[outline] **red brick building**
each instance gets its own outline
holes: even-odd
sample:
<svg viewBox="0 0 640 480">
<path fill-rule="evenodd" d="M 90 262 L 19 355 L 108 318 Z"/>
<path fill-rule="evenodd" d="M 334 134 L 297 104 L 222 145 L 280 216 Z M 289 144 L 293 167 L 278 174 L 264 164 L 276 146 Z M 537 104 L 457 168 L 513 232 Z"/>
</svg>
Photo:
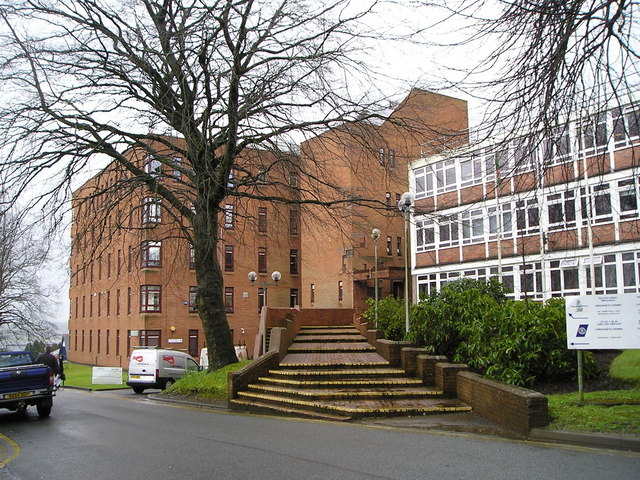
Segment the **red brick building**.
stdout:
<svg viewBox="0 0 640 480">
<path fill-rule="evenodd" d="M 297 168 L 287 169 L 287 163 L 272 162 L 267 151 L 246 151 L 240 162 L 247 171 L 263 165 L 274 165 L 264 186 L 257 186 L 260 195 L 309 200 L 312 196 L 337 202 L 330 209 L 229 196 L 220 215 L 219 258 L 224 278 L 225 306 L 235 345 L 246 345 L 251 355 L 258 328 L 260 307 L 361 308 L 373 294 L 374 248 L 370 230 L 380 228 L 378 264 L 381 296 L 403 294 L 403 221 L 396 204 L 400 194 L 407 190 L 407 165 L 422 152 L 434 153 L 460 140 L 467 127 L 466 102 L 416 89 L 385 119 L 377 124 L 367 121 L 346 124 L 302 144 Z M 129 351 L 137 345 L 156 345 L 184 350 L 197 357 L 205 342 L 202 327 L 195 306 L 195 276 L 187 234 L 181 230 L 180 214 L 165 206 L 145 187 L 129 183 L 126 170 L 113 163 L 74 192 L 71 265 L 69 360 L 87 364 L 127 367 Z M 163 185 L 188 198 L 191 186 L 182 180 L 180 157 L 175 156 L 175 171 L 136 150 L 129 150 L 126 157 L 148 172 L 157 171 Z M 272 285 L 271 272 L 278 270 L 282 276 L 277 286 Z M 258 277 L 253 287 L 246 276 L 254 270 Z M 341 186 L 339 191 L 322 187 L 326 182 Z M 312 184 L 307 178 L 323 179 Z"/>
</svg>

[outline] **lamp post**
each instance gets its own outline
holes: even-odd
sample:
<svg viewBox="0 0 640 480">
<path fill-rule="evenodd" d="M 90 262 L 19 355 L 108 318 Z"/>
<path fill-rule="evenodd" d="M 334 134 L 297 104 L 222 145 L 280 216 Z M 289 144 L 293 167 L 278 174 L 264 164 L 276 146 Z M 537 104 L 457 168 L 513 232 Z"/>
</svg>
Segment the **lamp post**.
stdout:
<svg viewBox="0 0 640 480">
<path fill-rule="evenodd" d="M 272 285 L 273 286 L 277 286 L 279 281 L 281 280 L 281 274 L 279 271 L 275 271 L 270 275 L 274 283 L 266 282 L 257 282 L 258 286 L 264 287 L 264 307 L 268 306 L 267 305 L 267 287 Z M 251 286 L 254 286 L 258 277 L 257 273 L 254 270 L 248 273 L 248 278 L 251 283 Z M 263 328 L 262 335 L 262 350 L 263 354 L 266 353 L 266 333 Z"/>
<path fill-rule="evenodd" d="M 404 230 L 405 252 L 404 258 L 405 262 L 405 289 L 404 287 L 405 295 L 405 329 L 408 334 L 410 329 L 409 310 L 409 245 L 408 241 L 409 233 L 408 235 L 410 215 L 414 205 L 414 195 L 409 192 L 402 193 L 402 195 L 398 203 L 398 208 L 404 215 Z"/>
<path fill-rule="evenodd" d="M 375 323 L 375 328 L 378 329 L 378 290 L 379 286 L 378 277 L 378 241 L 380 237 L 381 233 L 378 228 L 374 228 L 371 233 L 374 243 L 374 258 L 375 264 L 374 268 L 375 274 L 375 283 L 374 287 L 375 297 L 374 313 Z"/>
</svg>

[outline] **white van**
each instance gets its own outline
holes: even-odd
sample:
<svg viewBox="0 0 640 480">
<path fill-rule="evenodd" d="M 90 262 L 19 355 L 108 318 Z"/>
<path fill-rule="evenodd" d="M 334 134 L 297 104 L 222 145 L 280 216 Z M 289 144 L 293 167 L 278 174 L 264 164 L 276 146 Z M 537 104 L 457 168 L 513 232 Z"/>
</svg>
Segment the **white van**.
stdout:
<svg viewBox="0 0 640 480">
<path fill-rule="evenodd" d="M 132 387 L 135 393 L 142 393 L 145 389 L 152 388 L 158 388 L 165 389 L 177 380 L 189 373 L 200 370 L 200 368 L 193 358 L 186 353 L 173 350 L 163 349 L 138 347 L 131 354 L 129 365 L 127 384 Z"/>
</svg>

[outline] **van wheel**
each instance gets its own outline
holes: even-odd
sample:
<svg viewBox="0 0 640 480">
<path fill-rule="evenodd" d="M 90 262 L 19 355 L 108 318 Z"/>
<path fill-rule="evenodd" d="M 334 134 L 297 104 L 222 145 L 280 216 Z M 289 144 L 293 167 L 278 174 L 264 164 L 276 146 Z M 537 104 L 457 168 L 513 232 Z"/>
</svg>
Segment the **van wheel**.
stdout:
<svg viewBox="0 0 640 480">
<path fill-rule="evenodd" d="M 163 390 L 168 388 L 175 383 L 173 379 L 167 379 L 165 382 L 163 389 Z"/>
<path fill-rule="evenodd" d="M 142 394 L 144 392 L 144 388 L 139 386 L 136 386 L 132 387 L 134 392 L 137 394 Z"/>
</svg>

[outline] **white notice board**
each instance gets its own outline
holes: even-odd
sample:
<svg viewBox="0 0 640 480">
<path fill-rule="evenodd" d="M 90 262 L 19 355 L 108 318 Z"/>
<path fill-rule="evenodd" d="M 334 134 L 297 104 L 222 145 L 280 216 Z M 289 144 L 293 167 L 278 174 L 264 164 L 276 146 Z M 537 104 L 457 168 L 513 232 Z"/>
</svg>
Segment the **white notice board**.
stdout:
<svg viewBox="0 0 640 480">
<path fill-rule="evenodd" d="M 640 349 L 640 294 L 634 294 L 572 296 L 566 297 L 566 321 L 568 349 Z"/>
</svg>

